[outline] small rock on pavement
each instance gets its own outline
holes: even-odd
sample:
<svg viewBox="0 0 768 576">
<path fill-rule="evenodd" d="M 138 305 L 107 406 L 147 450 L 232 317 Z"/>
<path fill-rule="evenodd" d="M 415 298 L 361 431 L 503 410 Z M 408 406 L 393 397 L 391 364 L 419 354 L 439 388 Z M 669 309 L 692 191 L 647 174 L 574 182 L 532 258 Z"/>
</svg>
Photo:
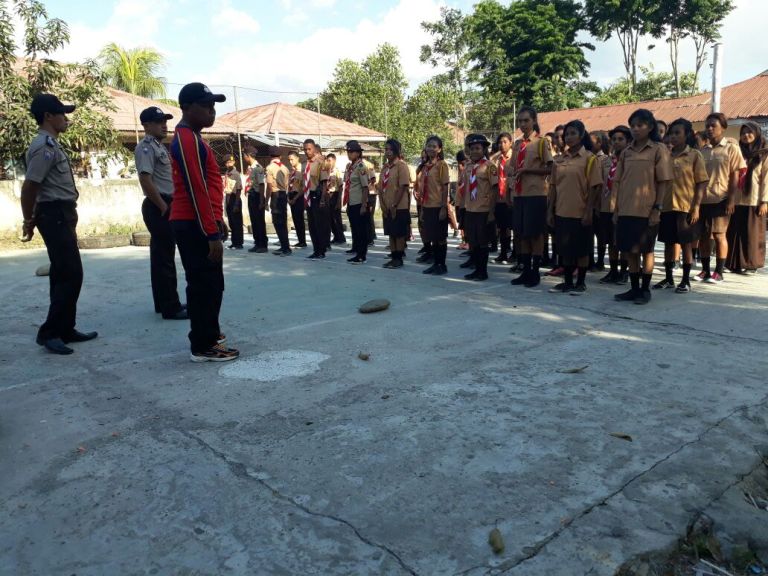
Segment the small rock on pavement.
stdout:
<svg viewBox="0 0 768 576">
<path fill-rule="evenodd" d="M 388 309 L 390 305 L 390 301 L 383 299 L 375 299 L 367 302 L 360 306 L 359 311 L 361 313 L 372 313 L 382 311 Z"/>
<path fill-rule="evenodd" d="M 48 276 L 50 271 L 50 264 L 46 264 L 40 266 L 36 269 L 35 274 L 37 276 Z"/>
</svg>

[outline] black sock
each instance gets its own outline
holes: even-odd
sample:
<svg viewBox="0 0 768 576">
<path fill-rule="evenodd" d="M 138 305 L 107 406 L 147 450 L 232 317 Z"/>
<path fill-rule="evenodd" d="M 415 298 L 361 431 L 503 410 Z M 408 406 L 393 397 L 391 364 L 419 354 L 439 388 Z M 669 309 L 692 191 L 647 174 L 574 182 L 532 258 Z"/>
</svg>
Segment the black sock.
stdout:
<svg viewBox="0 0 768 576">
<path fill-rule="evenodd" d="M 524 272 L 528 272 L 531 270 L 532 262 L 532 255 L 530 254 L 525 254 L 521 256 L 522 258 L 524 268 Z"/>
<path fill-rule="evenodd" d="M 702 270 L 706 276 L 710 275 L 710 258 L 708 257 L 701 257 L 701 262 Z"/>
<path fill-rule="evenodd" d="M 629 273 L 631 288 L 636 291 L 638 291 L 640 286 L 640 274 L 638 273 Z"/>
<path fill-rule="evenodd" d="M 614 274 L 618 273 L 618 269 L 619 261 L 617 260 L 609 260 L 610 268 L 610 272 Z"/>
<path fill-rule="evenodd" d="M 539 273 L 542 257 L 537 255 L 532 257 L 532 271 L 536 273 Z"/>
<path fill-rule="evenodd" d="M 623 274 L 627 273 L 628 267 L 628 261 L 624 259 L 622 259 L 621 261 L 620 259 L 621 273 Z"/>
<path fill-rule="evenodd" d="M 690 284 L 690 280 L 689 278 L 692 265 L 690 264 L 683 264 L 683 270 L 682 283 L 685 284 Z"/>
<path fill-rule="evenodd" d="M 724 270 L 725 259 L 717 258 L 716 259 L 716 265 L 715 272 L 716 272 L 721 275 L 723 274 Z"/>
<path fill-rule="evenodd" d="M 674 261 L 668 261 L 664 263 L 664 264 L 667 282 L 672 283 L 673 283 L 673 275 Z"/>
<path fill-rule="evenodd" d="M 573 276 L 574 266 L 564 266 L 564 282 L 566 286 L 573 286 Z"/>
<path fill-rule="evenodd" d="M 587 268 L 583 267 L 578 267 L 577 272 L 577 284 L 581 285 L 585 284 L 585 280 L 587 272 Z"/>
<path fill-rule="evenodd" d="M 650 284 L 652 277 L 652 273 L 650 274 L 643 273 L 642 276 L 642 290 L 647 292 L 650 288 Z"/>
</svg>

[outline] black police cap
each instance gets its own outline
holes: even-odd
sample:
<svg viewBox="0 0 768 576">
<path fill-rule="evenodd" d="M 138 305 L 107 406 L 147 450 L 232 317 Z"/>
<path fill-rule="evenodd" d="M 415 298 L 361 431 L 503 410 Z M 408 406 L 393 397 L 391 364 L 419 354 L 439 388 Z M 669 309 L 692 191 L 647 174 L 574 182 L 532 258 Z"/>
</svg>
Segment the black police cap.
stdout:
<svg viewBox="0 0 768 576">
<path fill-rule="evenodd" d="M 56 114 L 67 114 L 72 113 L 75 109 L 75 105 L 65 105 L 53 94 L 42 93 L 36 95 L 33 99 L 30 106 L 30 112 L 35 116 L 41 115 L 45 113 Z"/>
<path fill-rule="evenodd" d="M 280 157 L 281 155 L 281 151 L 279 147 L 275 146 L 270 146 L 268 149 L 268 155 L 273 158 L 276 157 Z"/>
<path fill-rule="evenodd" d="M 351 140 L 346 143 L 346 147 L 345 147 L 347 152 L 363 152 L 362 146 L 361 146 L 357 140 Z"/>
<path fill-rule="evenodd" d="M 466 145 L 470 146 L 474 144 L 481 144 L 484 146 L 488 146 L 491 144 L 486 137 L 482 134 L 473 134 L 468 134 L 465 140 Z"/>
<path fill-rule="evenodd" d="M 173 115 L 165 113 L 158 107 L 153 106 L 145 109 L 140 113 L 139 119 L 142 124 L 152 122 L 162 122 L 173 119 Z"/>
<path fill-rule="evenodd" d="M 198 82 L 194 82 L 185 85 L 179 93 L 178 97 L 179 105 L 182 106 L 186 104 L 201 103 L 199 104 L 215 102 L 221 103 L 226 101 L 226 96 L 222 94 L 215 94 L 204 84 Z"/>
</svg>

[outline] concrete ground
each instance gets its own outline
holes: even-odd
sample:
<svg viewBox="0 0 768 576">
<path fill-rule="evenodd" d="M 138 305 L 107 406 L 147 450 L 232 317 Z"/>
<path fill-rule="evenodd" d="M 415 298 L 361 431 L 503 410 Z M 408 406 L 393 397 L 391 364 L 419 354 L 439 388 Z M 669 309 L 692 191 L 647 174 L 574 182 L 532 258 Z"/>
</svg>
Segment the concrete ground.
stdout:
<svg viewBox="0 0 768 576">
<path fill-rule="evenodd" d="M 79 328 L 101 333 L 69 357 L 48 355 L 32 341 L 47 308 L 47 279 L 33 276 L 35 268 L 48 260 L 41 250 L 0 255 L 0 533 L 0 575 L 240 574 L 609 575 L 634 555 L 672 545 L 698 513 L 736 512 L 723 500 L 745 476 L 761 468 L 760 454 L 768 454 L 767 274 L 746 277 L 729 274 L 723 286 L 694 286 L 693 294 L 656 293 L 649 307 L 613 302 L 615 288 L 598 285 L 598 273 L 588 276 L 589 291 L 581 297 L 549 294 L 550 278 L 538 289 L 512 288 L 507 266 L 491 266 L 491 280 L 478 284 L 461 279 L 457 249 L 449 248 L 449 276 L 423 277 L 412 247 L 403 270 L 385 270 L 381 240 L 364 266 L 349 266 L 338 247 L 322 262 L 305 261 L 306 249 L 289 258 L 228 251 L 222 327 L 243 356 L 236 364 L 191 364 L 184 322 L 162 321 L 151 309 L 147 248 L 83 251 L 86 278 L 79 311 Z M 736 522 L 747 540 L 768 543 L 768 513 L 745 505 Z M 381 296 L 393 302 L 388 312 L 359 315 L 359 304 Z M 494 556 L 487 539 L 494 526 L 503 534 L 505 552 Z"/>
</svg>

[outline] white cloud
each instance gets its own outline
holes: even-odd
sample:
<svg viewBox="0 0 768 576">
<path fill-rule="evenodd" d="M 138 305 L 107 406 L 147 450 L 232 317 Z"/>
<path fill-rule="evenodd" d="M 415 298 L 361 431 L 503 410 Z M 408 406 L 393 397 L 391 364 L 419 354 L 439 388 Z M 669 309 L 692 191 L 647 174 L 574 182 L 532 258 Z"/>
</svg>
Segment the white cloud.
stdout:
<svg viewBox="0 0 768 576">
<path fill-rule="evenodd" d="M 221 6 L 212 20 L 213 30 L 217 36 L 227 36 L 236 33 L 247 33 L 256 34 L 260 29 L 260 23 L 244 11 L 238 10 L 232 7 L 229 2 L 225 0 L 221 4 Z"/>
</svg>

